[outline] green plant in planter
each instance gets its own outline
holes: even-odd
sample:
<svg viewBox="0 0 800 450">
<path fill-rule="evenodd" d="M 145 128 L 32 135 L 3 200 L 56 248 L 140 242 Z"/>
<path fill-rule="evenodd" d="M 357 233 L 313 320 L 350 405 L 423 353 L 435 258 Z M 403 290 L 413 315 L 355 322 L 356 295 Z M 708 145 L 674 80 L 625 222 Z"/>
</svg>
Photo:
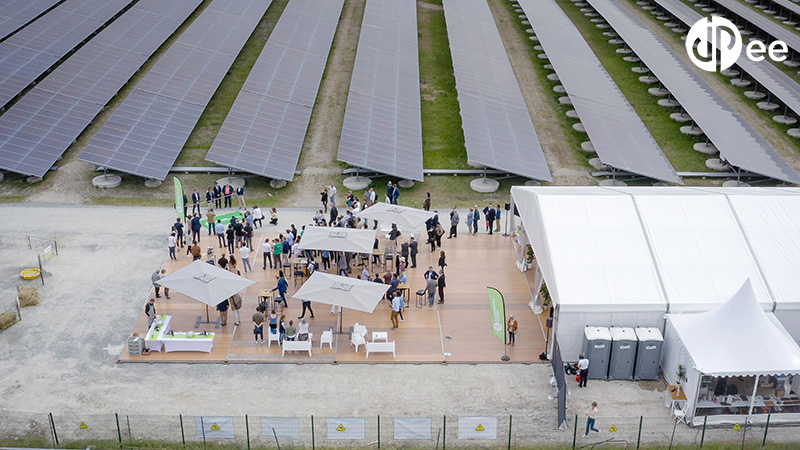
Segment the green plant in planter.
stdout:
<svg viewBox="0 0 800 450">
<path fill-rule="evenodd" d="M 540 291 L 543 300 L 541 304 L 545 307 L 549 306 L 551 302 L 551 297 L 548 289 L 546 283 L 543 282 Z"/>
<path fill-rule="evenodd" d="M 687 374 L 685 366 L 681 364 L 680 363 L 676 370 L 677 384 L 680 391 L 682 382 L 688 381 L 687 380 Z"/>
<path fill-rule="evenodd" d="M 533 263 L 534 259 L 535 258 L 534 253 L 530 244 L 529 243 L 526 247 L 526 263 L 529 265 Z"/>
</svg>

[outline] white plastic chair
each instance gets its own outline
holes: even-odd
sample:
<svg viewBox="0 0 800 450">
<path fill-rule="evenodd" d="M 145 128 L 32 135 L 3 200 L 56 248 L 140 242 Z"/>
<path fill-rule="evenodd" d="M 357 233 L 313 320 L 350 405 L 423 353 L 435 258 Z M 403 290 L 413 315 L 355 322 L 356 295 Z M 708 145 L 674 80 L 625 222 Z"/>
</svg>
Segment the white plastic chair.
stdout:
<svg viewBox="0 0 800 450">
<path fill-rule="evenodd" d="M 388 332 L 383 331 L 385 332 L 372 332 L 372 338 L 371 342 L 375 342 L 381 340 L 384 342 L 388 342 Z"/>
<path fill-rule="evenodd" d="M 355 345 L 355 351 L 358 352 L 359 345 L 363 345 L 367 344 L 363 336 L 354 332 L 352 333 L 351 334 L 351 345 Z"/>
<path fill-rule="evenodd" d="M 686 419 L 686 412 L 683 408 L 683 405 L 680 403 L 676 403 L 673 408 L 672 413 L 673 417 L 675 417 L 677 423 L 678 422 L 682 422 L 686 424 L 687 424 Z"/>
<path fill-rule="evenodd" d="M 323 347 L 323 344 L 328 343 L 330 348 L 332 349 L 333 338 L 333 334 L 331 330 L 326 330 L 328 331 L 323 331 L 323 332 L 320 339 L 320 349 L 324 348 Z"/>
<path fill-rule="evenodd" d="M 368 331 L 366 327 L 356 322 L 353 327 L 353 334 L 357 334 L 363 338 L 366 336 Z"/>
<path fill-rule="evenodd" d="M 277 333 L 272 333 L 268 331 L 267 330 L 268 338 L 268 347 L 271 347 L 271 342 L 275 342 L 279 344 L 280 346 L 280 334 L 276 332 Z"/>
</svg>

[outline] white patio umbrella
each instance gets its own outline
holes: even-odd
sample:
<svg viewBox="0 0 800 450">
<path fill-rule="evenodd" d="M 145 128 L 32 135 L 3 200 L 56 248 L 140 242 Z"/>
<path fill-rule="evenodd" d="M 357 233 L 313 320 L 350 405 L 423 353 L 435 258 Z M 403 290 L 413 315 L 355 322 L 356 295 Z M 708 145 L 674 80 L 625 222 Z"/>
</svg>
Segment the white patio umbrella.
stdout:
<svg viewBox="0 0 800 450">
<path fill-rule="evenodd" d="M 317 227 L 311 226 L 306 228 L 302 236 L 300 247 L 305 250 L 321 250 L 338 251 L 354 253 L 372 253 L 374 241 L 376 236 L 376 230 L 364 230 L 335 227 Z"/>
<path fill-rule="evenodd" d="M 172 273 L 158 281 L 158 285 L 178 292 L 207 305 L 213 307 L 228 298 L 254 284 L 255 282 L 224 269 L 198 260 Z M 208 308 L 206 308 L 208 324 Z"/>
<path fill-rule="evenodd" d="M 342 308 L 345 307 L 371 314 L 384 296 L 389 288 L 386 284 L 378 283 L 316 271 L 311 276 L 292 297 L 308 301 L 312 301 L 340 307 L 339 324 L 339 332 L 341 332 L 342 316 Z"/>
<path fill-rule="evenodd" d="M 377 203 L 359 212 L 356 216 L 361 218 L 377 220 L 396 224 L 401 227 L 415 228 L 437 213 L 431 211 L 427 211 L 420 209 L 384 203 Z"/>
</svg>

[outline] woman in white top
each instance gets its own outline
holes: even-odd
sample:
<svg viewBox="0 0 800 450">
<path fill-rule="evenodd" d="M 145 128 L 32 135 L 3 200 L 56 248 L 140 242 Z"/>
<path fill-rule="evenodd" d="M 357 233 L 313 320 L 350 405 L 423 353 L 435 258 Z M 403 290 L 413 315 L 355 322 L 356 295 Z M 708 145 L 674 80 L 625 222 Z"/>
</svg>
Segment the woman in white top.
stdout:
<svg viewBox="0 0 800 450">
<path fill-rule="evenodd" d="M 269 261 L 270 269 L 273 269 L 272 254 L 273 248 L 268 239 L 267 239 L 262 243 L 263 259 L 263 269 L 266 270 L 267 261 Z"/>
<path fill-rule="evenodd" d="M 249 255 L 251 250 L 246 246 L 242 246 L 240 249 L 240 253 L 245 273 L 248 273 L 248 268 L 250 272 L 251 270 L 252 272 L 252 267 L 250 263 Z"/>
<path fill-rule="evenodd" d="M 297 340 L 302 341 L 309 340 L 309 324 L 307 320 L 303 318 L 298 324 L 297 336 Z"/>
<path fill-rule="evenodd" d="M 260 208 L 256 205 L 254 205 L 254 208 L 252 212 L 254 225 L 257 228 L 264 225 L 262 225 L 263 214 Z"/>
</svg>

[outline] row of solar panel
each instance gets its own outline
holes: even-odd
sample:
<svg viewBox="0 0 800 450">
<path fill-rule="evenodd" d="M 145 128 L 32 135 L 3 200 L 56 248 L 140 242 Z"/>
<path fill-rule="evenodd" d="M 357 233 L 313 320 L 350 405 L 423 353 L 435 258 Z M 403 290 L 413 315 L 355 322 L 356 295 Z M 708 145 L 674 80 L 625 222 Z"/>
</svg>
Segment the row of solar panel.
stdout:
<svg viewBox="0 0 800 450">
<path fill-rule="evenodd" d="M 27 175 L 43 176 L 110 100 L 160 46 L 200 4 L 202 0 L 175 0 L 165 7 L 160 0 L 141 0 L 63 63 L 3 114 L 0 118 L 0 146 L 3 150 L 0 167 Z M 34 24 L 54 14 L 62 14 L 61 7 L 70 7 L 73 12 L 79 5 L 67 1 L 38 20 Z M 48 45 L 45 41 L 32 45 L 43 47 Z M 81 3 L 87 7 L 93 7 L 93 3 Z M 52 38 L 41 34 L 41 39 L 47 40 Z"/>
</svg>

